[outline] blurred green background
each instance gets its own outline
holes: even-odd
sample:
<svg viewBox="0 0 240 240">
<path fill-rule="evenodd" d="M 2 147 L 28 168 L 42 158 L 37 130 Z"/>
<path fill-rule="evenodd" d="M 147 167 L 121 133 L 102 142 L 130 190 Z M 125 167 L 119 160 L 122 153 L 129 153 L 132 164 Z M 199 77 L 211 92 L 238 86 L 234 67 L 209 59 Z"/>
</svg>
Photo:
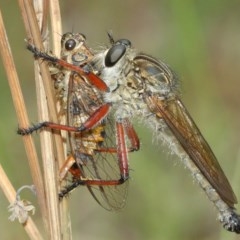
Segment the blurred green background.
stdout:
<svg viewBox="0 0 240 240">
<path fill-rule="evenodd" d="M 87 36 L 90 46 L 95 47 L 108 42 L 106 31 L 112 30 L 116 38 L 129 38 L 135 47 L 168 63 L 178 74 L 181 80 L 183 101 L 215 153 L 240 200 L 240 153 L 239 149 L 240 117 L 240 26 L 240 0 L 180 1 L 175 0 L 125 1 L 94 1 L 86 0 L 78 1 L 68 0 L 61 2 L 63 32 L 69 31 L 82 32 Z M 131 176 L 127 206 L 120 212 L 114 213 L 105 211 L 95 202 L 85 188 L 79 189 L 71 195 L 71 203 L 73 234 L 73 239 L 83 239 L 88 240 L 125 239 L 140 240 L 147 239 L 196 240 L 238 239 L 235 234 L 224 231 L 218 221 L 215 209 L 192 179 L 188 171 L 184 169 L 178 159 L 171 155 L 161 143 L 156 143 L 152 140 L 151 133 L 142 126 L 137 126 L 142 145 L 141 151 L 130 155 Z M 0 101 L 1 105 L 0 124 L 0 160 L 16 189 L 23 185 L 32 183 L 21 137 L 16 135 L 17 121 L 5 73 L 1 61 L 0 66 Z M 31 121 L 37 122 L 35 89 L 31 54 L 25 48 L 24 38 L 26 37 L 17 2 L 0 0 L 0 4 L 25 97 Z M 28 239 L 20 223 L 8 221 L 7 202 L 5 197 L 0 190 L 0 239 Z M 40 218 L 38 208 L 34 220 L 40 223 Z M 26 195 L 30 200 L 35 201 L 31 195 Z"/>
</svg>

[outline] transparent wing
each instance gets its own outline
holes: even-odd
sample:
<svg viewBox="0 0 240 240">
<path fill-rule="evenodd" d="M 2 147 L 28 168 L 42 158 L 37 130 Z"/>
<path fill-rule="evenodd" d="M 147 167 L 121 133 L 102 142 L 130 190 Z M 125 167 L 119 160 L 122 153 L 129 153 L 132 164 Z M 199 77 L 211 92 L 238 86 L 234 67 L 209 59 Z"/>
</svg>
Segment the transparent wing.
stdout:
<svg viewBox="0 0 240 240">
<path fill-rule="evenodd" d="M 189 114 L 187 110 L 183 104 L 179 99 L 174 99 L 170 101 L 164 101 L 160 100 L 157 96 L 148 96 L 146 99 L 147 103 L 150 108 L 158 117 L 163 118 L 166 123 L 181 145 L 186 152 L 209 182 L 216 190 L 221 197 L 229 206 L 233 207 L 233 205 L 237 203 L 236 197 L 229 183 L 214 154 L 206 141 L 203 137 L 201 133 Z"/>
<path fill-rule="evenodd" d="M 118 180 L 120 177 L 120 172 L 118 162 L 117 154 L 109 152 L 97 152 L 96 150 L 94 157 L 90 163 L 83 167 L 84 173 L 88 176 L 92 176 L 98 179 L 107 180 Z M 123 208 L 125 205 L 125 201 L 127 196 L 127 192 L 128 180 L 124 183 L 119 185 L 107 186 L 88 186 L 89 190 L 97 201 L 105 208 L 109 210 L 117 210 Z M 116 148 L 116 139 L 115 127 L 113 123 L 110 118 L 106 118 L 104 122 L 106 124 L 104 130 L 104 140 L 100 147 L 106 149 L 112 147 Z"/>
<path fill-rule="evenodd" d="M 120 171 L 118 163 L 118 158 L 116 152 L 107 151 L 109 148 L 113 149 L 113 148 L 117 149 L 116 143 L 115 120 L 109 116 L 92 129 L 81 133 L 69 133 L 71 150 L 80 169 L 83 178 L 105 180 L 118 180 L 120 177 Z M 79 127 L 88 119 L 91 114 L 103 104 L 101 97 L 97 91 L 82 78 L 76 74 L 72 74 L 69 84 L 68 97 L 68 125 Z M 97 202 L 103 207 L 108 210 L 117 210 L 124 207 L 127 194 L 128 181 L 120 185 L 98 186 L 87 186 L 89 190 Z M 100 151 L 102 149 L 106 149 L 106 151 Z"/>
</svg>

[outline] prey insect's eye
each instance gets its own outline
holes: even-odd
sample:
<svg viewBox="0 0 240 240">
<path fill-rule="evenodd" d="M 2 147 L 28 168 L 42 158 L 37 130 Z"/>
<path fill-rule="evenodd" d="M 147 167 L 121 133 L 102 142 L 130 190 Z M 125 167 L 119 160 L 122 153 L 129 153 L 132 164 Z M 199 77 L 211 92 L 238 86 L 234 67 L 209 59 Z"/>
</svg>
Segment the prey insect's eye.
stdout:
<svg viewBox="0 0 240 240">
<path fill-rule="evenodd" d="M 116 42 L 115 42 L 113 46 L 111 47 L 106 55 L 105 60 L 105 66 L 107 67 L 111 67 L 115 65 L 121 58 L 125 53 L 126 52 L 126 48 L 131 46 L 131 42 L 129 40 L 125 39 L 121 39 Z"/>
<path fill-rule="evenodd" d="M 74 49 L 76 45 L 76 41 L 74 39 L 70 39 L 66 41 L 65 45 L 65 49 L 69 51 Z"/>
</svg>

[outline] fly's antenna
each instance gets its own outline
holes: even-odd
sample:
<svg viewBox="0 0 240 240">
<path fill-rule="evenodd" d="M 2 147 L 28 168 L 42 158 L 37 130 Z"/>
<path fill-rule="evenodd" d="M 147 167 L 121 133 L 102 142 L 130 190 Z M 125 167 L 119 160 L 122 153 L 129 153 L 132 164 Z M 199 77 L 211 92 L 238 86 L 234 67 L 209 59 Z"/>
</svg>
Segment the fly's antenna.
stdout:
<svg viewBox="0 0 240 240">
<path fill-rule="evenodd" d="M 114 40 L 112 31 L 110 30 L 111 31 L 107 31 L 107 34 L 110 42 L 112 45 L 116 42 Z"/>
</svg>

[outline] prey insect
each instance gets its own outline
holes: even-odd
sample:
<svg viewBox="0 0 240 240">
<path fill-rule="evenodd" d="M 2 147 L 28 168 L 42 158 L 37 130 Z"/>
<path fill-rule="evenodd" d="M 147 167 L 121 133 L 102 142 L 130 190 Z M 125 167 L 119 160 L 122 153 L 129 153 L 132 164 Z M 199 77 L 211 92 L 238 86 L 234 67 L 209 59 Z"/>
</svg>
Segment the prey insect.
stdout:
<svg viewBox="0 0 240 240">
<path fill-rule="evenodd" d="M 28 129 L 19 129 L 18 133 L 22 135 L 28 134 L 42 127 L 46 127 L 52 129 L 58 129 L 68 131 L 68 137 L 70 148 L 70 153 L 67 160 L 59 173 L 62 180 L 69 170 L 73 176 L 72 183 L 59 193 L 59 197 L 62 198 L 75 188 L 80 185 L 86 186 L 96 201 L 103 207 L 109 210 L 118 210 L 124 206 L 127 193 L 128 179 L 128 175 L 127 152 L 138 148 L 138 144 L 127 149 L 121 127 L 115 128 L 113 118 L 110 113 L 105 119 L 101 115 L 109 111 L 109 105 L 103 102 L 100 91 L 107 90 L 106 84 L 92 73 L 89 71 L 87 63 L 92 59 L 93 55 L 85 43 L 85 37 L 81 34 L 67 33 L 63 35 L 61 42 L 62 47 L 61 58 L 52 62 L 53 57 L 43 52 L 38 51 L 32 44 L 27 47 L 37 56 L 50 61 L 52 77 L 53 78 L 56 91 L 56 95 L 61 107 L 60 114 L 67 116 L 67 125 L 49 122 L 40 123 Z M 125 121 L 125 128 L 127 128 L 130 136 L 135 133 L 128 121 Z M 119 138 L 115 139 L 115 134 L 119 134 Z"/>
<path fill-rule="evenodd" d="M 193 177 L 205 192 L 209 199 L 215 206 L 219 212 L 219 219 L 225 229 L 232 232 L 240 233 L 240 217 L 235 211 L 234 205 L 238 202 L 229 182 L 210 147 L 204 138 L 185 107 L 182 102 L 179 95 L 179 86 L 177 78 L 171 69 L 164 63 L 150 56 L 139 52 L 131 46 L 131 42 L 126 39 L 121 39 L 115 42 L 109 33 L 109 38 L 111 43 L 111 47 L 96 54 L 91 62 L 91 66 L 97 71 L 98 76 L 104 81 L 110 90 L 104 94 L 104 98 L 105 102 L 111 104 L 112 112 L 114 112 L 115 120 L 117 124 L 122 124 L 126 119 L 139 118 L 152 130 L 156 137 L 166 143 L 172 152 L 176 154 L 182 161 L 185 166 L 190 170 Z"/>
</svg>

